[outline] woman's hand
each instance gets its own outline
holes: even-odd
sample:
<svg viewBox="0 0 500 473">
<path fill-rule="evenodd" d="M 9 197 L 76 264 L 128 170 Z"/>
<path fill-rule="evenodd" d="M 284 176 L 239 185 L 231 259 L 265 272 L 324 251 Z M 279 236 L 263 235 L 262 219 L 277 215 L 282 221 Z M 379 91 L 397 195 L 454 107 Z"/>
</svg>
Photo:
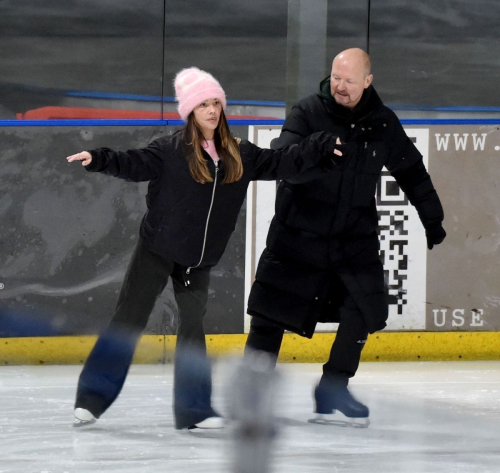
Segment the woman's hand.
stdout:
<svg viewBox="0 0 500 473">
<path fill-rule="evenodd" d="M 81 161 L 83 166 L 88 166 L 92 161 L 92 157 L 90 153 L 86 151 L 85 151 L 69 156 L 66 158 L 68 162 L 79 161 Z"/>
</svg>

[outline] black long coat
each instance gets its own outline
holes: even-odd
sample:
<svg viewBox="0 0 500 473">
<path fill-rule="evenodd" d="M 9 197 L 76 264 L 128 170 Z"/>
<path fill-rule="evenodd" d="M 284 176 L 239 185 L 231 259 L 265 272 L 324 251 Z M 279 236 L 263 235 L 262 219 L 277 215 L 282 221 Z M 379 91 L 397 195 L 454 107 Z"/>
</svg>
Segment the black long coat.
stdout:
<svg viewBox="0 0 500 473">
<path fill-rule="evenodd" d="M 180 134 L 155 140 L 145 148 L 125 151 L 116 151 L 106 148 L 91 150 L 92 162 L 85 168 L 89 171 L 95 171 L 135 182 L 150 181 L 146 198 L 147 211 L 142 221 L 140 233 L 146 247 L 165 258 L 172 260 L 186 267 L 211 267 L 218 263 L 235 228 L 238 214 L 245 197 L 250 180 L 272 180 L 289 178 L 308 170 L 311 176 L 323 174 L 331 165 L 336 138 L 324 132 L 313 135 L 299 145 L 290 146 L 283 150 L 262 149 L 244 139 L 240 144 L 240 151 L 243 164 L 243 176 L 239 181 L 223 185 L 224 169 L 223 159 L 216 166 L 208 154 L 204 151 L 208 167 L 215 181 L 203 184 L 194 181 L 189 171 L 186 155 L 190 150 L 186 147 Z"/>
<path fill-rule="evenodd" d="M 320 86 L 320 92 L 304 99 L 294 106 L 284 125 L 276 147 L 299 142 L 305 137 L 320 130 L 326 130 L 339 137 L 347 146 L 348 159 L 345 166 L 308 182 L 302 181 L 300 177 L 280 182 L 276 200 L 276 212 L 270 226 L 265 249 L 261 257 L 249 298 L 248 313 L 253 316 L 262 317 L 303 336 L 312 337 L 317 322 L 338 321 L 338 312 L 346 289 L 355 300 L 364 316 L 370 333 L 383 329 L 386 325 L 388 310 L 382 263 L 379 258 L 378 221 L 375 199 L 376 186 L 384 165 L 397 179 L 422 161 L 422 156 L 405 133 L 396 115 L 382 103 L 371 85 L 364 93 L 361 101 L 352 112 L 336 104 L 329 91 L 330 87 L 329 79 L 325 79 Z M 442 208 L 436 193 L 432 187 L 433 194 L 425 205 L 437 222 L 442 220 Z M 423 165 L 427 188 L 432 185 Z M 417 209 L 424 221 L 422 206 L 417 203 Z"/>
</svg>

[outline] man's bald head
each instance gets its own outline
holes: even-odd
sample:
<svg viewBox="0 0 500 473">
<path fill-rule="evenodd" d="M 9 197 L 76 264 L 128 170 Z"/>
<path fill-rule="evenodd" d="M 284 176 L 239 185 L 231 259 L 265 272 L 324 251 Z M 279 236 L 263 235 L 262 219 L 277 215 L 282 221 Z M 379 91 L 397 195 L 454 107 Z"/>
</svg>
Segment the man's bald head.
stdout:
<svg viewBox="0 0 500 473">
<path fill-rule="evenodd" d="M 347 62 L 351 64 L 355 64 L 362 68 L 366 76 L 371 75 L 371 61 L 369 56 L 366 52 L 359 48 L 352 48 L 344 50 L 335 57 L 333 62 L 337 61 L 342 62 Z"/>
<path fill-rule="evenodd" d="M 351 48 L 343 51 L 335 57 L 332 64 L 331 83 L 331 94 L 338 104 L 353 109 L 360 101 L 365 89 L 369 87 L 373 79 L 371 72 L 371 62 L 367 53 L 359 48 Z"/>
</svg>

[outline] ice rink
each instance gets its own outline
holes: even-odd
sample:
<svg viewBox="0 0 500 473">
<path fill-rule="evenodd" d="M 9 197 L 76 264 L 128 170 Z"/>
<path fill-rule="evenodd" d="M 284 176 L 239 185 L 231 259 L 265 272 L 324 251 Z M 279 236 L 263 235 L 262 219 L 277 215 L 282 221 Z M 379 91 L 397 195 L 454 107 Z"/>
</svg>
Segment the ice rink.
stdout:
<svg viewBox="0 0 500 473">
<path fill-rule="evenodd" d="M 312 412 L 312 389 L 321 372 L 320 364 L 291 364 L 278 366 L 281 377 L 277 410 L 278 436 L 274 439 L 270 472 L 277 473 L 395 472 L 400 473 L 500 472 L 500 362 L 470 362 L 384 363 L 363 363 L 351 386 L 356 397 L 371 408 L 371 425 L 366 429 L 312 424 L 307 422 Z M 233 472 L 234 443 L 231 426 L 220 432 L 198 433 L 174 430 L 171 403 L 173 371 L 171 365 L 134 365 L 118 400 L 93 427 L 83 430 L 72 428 L 72 408 L 80 366 L 0 366 L 0 472 L 131 472 L 214 473 Z M 228 361 L 218 361 L 214 367 L 214 406 L 224 413 L 227 406 L 226 393 L 232 382 Z"/>
</svg>

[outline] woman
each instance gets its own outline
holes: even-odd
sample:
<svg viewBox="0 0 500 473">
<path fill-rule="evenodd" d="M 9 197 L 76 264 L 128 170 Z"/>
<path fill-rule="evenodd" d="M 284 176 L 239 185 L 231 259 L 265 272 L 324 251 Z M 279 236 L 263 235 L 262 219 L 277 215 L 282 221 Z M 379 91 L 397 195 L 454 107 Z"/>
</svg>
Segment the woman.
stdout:
<svg viewBox="0 0 500 473">
<path fill-rule="evenodd" d="M 138 339 L 145 327 L 156 300 L 171 276 L 179 314 L 174 380 L 174 411 L 176 428 L 222 428 L 222 419 L 211 406 L 211 377 L 207 358 L 203 321 L 207 304 L 210 268 L 217 264 L 233 231 L 249 182 L 256 179 L 269 180 L 293 178 L 303 171 L 309 180 L 340 163 L 342 152 L 335 148 L 335 137 L 323 132 L 313 135 L 300 144 L 281 151 L 261 149 L 247 141 L 241 141 L 231 136 L 224 113 L 226 101 L 224 90 L 213 76 L 196 68 L 181 70 L 174 82 L 180 116 L 187 123 L 183 129 L 171 136 L 158 139 L 145 148 L 120 152 L 105 148 L 82 152 L 68 157 L 68 162 L 81 161 L 86 169 L 137 182 L 148 180 L 147 211 L 142 221 L 139 241 L 127 271 L 111 323 L 100 337 L 88 358 L 79 379 L 75 407 L 74 427 L 92 424 L 116 399 L 124 383 Z"/>
</svg>

